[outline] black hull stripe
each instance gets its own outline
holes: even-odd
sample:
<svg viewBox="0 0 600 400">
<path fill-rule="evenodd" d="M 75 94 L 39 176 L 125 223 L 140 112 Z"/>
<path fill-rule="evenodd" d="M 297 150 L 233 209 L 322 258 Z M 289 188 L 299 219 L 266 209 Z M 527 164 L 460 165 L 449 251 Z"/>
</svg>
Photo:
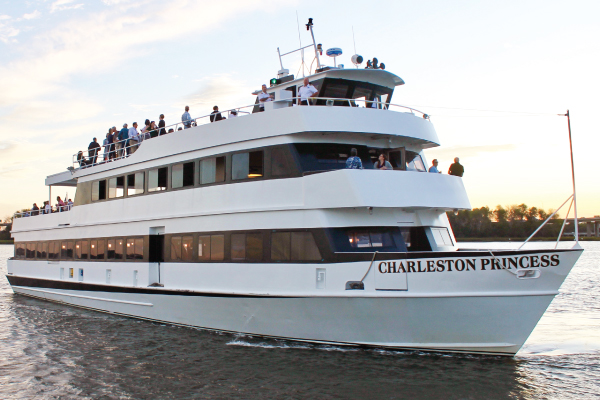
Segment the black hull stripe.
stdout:
<svg viewBox="0 0 600 400">
<path fill-rule="evenodd" d="M 27 288 L 54 289 L 93 292 L 126 293 L 162 295 L 190 296 L 231 298 L 298 298 L 305 296 L 279 296 L 243 294 L 210 293 L 185 290 L 171 290 L 159 288 L 129 287 L 92 284 L 83 282 L 61 281 L 6 275 L 11 286 L 19 286 Z"/>
</svg>

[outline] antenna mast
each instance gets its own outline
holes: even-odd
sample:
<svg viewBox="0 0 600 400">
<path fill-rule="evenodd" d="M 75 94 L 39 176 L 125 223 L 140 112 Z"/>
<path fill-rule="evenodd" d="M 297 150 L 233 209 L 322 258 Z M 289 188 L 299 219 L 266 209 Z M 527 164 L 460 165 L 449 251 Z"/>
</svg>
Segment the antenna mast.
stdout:
<svg viewBox="0 0 600 400">
<path fill-rule="evenodd" d="M 313 18 L 309 18 L 309 20 L 307 24 L 306 23 L 307 30 L 309 30 L 310 31 L 313 42 L 314 49 L 317 62 L 317 68 L 320 69 L 321 67 L 319 56 L 319 54 L 314 36 L 313 29 Z"/>
<path fill-rule="evenodd" d="M 574 216 L 575 230 L 574 228 L 575 234 L 575 239 L 576 243 L 574 248 L 580 248 L 579 241 L 578 218 L 577 212 L 576 191 L 575 181 L 574 166 L 572 143 L 571 131 L 570 122 L 570 113 L 568 109 L 566 114 L 562 115 L 567 117 L 568 124 L 569 138 L 570 150 L 572 173 L 573 195 Z"/>
</svg>

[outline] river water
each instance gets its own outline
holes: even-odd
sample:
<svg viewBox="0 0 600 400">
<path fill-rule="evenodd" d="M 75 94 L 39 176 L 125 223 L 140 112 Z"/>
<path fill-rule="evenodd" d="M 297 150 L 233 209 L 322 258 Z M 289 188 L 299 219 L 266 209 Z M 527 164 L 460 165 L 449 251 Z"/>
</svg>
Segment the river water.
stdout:
<svg viewBox="0 0 600 400">
<path fill-rule="evenodd" d="M 588 399 L 600 396 L 600 242 L 582 242 L 585 251 L 524 347 L 515 358 L 357 349 L 270 340 L 213 333 L 108 315 L 14 295 L 5 278 L 7 258 L 13 254 L 13 246 L 0 244 L 0 399 L 54 399 L 58 398 L 121 399 L 373 399 Z M 460 247 L 481 248 L 515 248 L 513 243 L 463 243 Z M 535 243 L 532 247 L 549 247 L 549 243 Z"/>
</svg>

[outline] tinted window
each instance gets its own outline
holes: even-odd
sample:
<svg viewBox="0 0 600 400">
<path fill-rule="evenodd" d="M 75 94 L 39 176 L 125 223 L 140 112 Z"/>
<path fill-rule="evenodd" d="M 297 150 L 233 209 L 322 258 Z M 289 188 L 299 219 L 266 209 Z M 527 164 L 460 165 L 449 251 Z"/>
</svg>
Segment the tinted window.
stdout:
<svg viewBox="0 0 600 400">
<path fill-rule="evenodd" d="M 79 241 L 75 242 L 75 259 L 88 259 L 89 249 L 89 241 L 85 240 L 86 241 Z"/>
<path fill-rule="evenodd" d="M 218 182 L 223 182 L 225 179 L 225 156 L 216 157 L 200 160 L 200 184 L 206 184 Z"/>
<path fill-rule="evenodd" d="M 110 178 L 108 181 L 108 186 L 109 188 L 108 193 L 108 197 L 111 198 L 116 198 L 123 197 L 124 195 L 124 183 L 125 181 L 123 176 L 119 177 Z"/>
<path fill-rule="evenodd" d="M 138 260 L 143 259 L 143 238 L 128 238 L 126 242 L 126 258 L 132 260 Z"/>
<path fill-rule="evenodd" d="M 118 260 L 124 259 L 124 239 L 120 238 L 116 239 L 115 240 L 115 254 L 114 258 Z"/>
<path fill-rule="evenodd" d="M 60 249 L 60 242 L 50 242 L 49 245 L 49 259 L 55 259 L 53 260 L 59 259 Z"/>
<path fill-rule="evenodd" d="M 276 147 L 271 149 L 271 172 L 272 176 L 276 177 L 281 176 L 287 176 L 293 174 L 294 170 L 294 164 L 292 156 L 287 148 L 280 148 Z"/>
<path fill-rule="evenodd" d="M 232 155 L 232 180 L 238 180 L 250 178 L 263 177 L 263 151 L 255 151 L 253 152 L 240 153 Z"/>
<path fill-rule="evenodd" d="M 400 229 L 393 227 L 364 227 L 360 228 L 335 228 L 327 230 L 328 234 L 331 235 L 331 239 L 337 252 L 352 252 L 357 251 L 372 252 L 376 251 L 383 252 L 406 252 L 407 250 Z"/>
<path fill-rule="evenodd" d="M 159 191 L 163 191 L 167 189 L 167 173 L 168 169 L 165 167 L 161 168 L 155 169 L 149 171 L 148 176 L 148 191 L 151 192 Z"/>
<path fill-rule="evenodd" d="M 127 175 L 127 192 L 128 196 L 140 194 L 144 193 L 144 172 L 138 172 L 136 173 Z"/>
<path fill-rule="evenodd" d="M 99 239 L 101 240 L 92 240 L 90 246 L 90 259 L 104 259 L 105 248 L 105 243 L 103 239 Z"/>
<path fill-rule="evenodd" d="M 194 162 L 178 164 L 172 166 L 172 188 L 178 188 L 190 186 L 194 186 Z"/>
<path fill-rule="evenodd" d="M 102 200 L 106 199 L 106 180 L 103 180 L 99 181 L 93 182 L 92 187 L 92 201 L 95 201 Z"/>
<path fill-rule="evenodd" d="M 170 257 L 172 261 L 180 261 L 182 260 L 181 255 L 181 249 L 182 237 L 180 236 L 172 236 L 171 239 L 171 257 Z"/>
<path fill-rule="evenodd" d="M 223 260 L 224 258 L 224 235 L 211 235 L 211 260 Z"/>
<path fill-rule="evenodd" d="M 263 257 L 263 233 L 253 233 L 245 234 L 231 234 L 231 257 L 232 261 L 260 261 Z"/>
<path fill-rule="evenodd" d="M 276 232 L 271 235 L 271 259 L 274 261 L 284 261 L 288 260 L 295 261 L 316 261 L 322 259 L 321 255 L 311 232 Z"/>
</svg>

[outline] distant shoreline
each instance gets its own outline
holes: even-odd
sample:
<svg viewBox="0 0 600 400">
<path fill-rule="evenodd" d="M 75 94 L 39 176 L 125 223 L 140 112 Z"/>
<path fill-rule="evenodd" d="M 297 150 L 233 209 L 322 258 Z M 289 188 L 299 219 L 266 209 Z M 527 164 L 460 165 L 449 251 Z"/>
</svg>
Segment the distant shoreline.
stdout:
<svg viewBox="0 0 600 400">
<path fill-rule="evenodd" d="M 10 239 L 8 240 L 0 240 L 0 244 L 14 244 L 14 240 Z"/>
</svg>

